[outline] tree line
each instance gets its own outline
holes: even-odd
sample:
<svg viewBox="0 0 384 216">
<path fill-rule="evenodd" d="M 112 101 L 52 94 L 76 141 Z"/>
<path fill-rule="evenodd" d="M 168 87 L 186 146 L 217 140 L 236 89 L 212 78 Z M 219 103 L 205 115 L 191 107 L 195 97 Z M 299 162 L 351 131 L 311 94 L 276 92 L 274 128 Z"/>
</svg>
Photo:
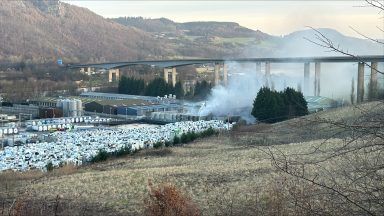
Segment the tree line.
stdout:
<svg viewBox="0 0 384 216">
<path fill-rule="evenodd" d="M 133 77 L 122 76 L 119 81 L 118 86 L 118 92 L 122 94 L 140 95 L 151 96 L 162 96 L 171 94 L 176 95 L 177 98 L 191 97 L 194 98 L 205 98 L 210 92 L 212 85 L 206 81 L 198 82 L 196 84 L 192 91 L 185 93 L 181 82 L 176 82 L 175 86 L 166 82 L 161 78 L 156 78 L 151 81 L 147 83 L 142 79 L 137 79 Z"/>
</svg>

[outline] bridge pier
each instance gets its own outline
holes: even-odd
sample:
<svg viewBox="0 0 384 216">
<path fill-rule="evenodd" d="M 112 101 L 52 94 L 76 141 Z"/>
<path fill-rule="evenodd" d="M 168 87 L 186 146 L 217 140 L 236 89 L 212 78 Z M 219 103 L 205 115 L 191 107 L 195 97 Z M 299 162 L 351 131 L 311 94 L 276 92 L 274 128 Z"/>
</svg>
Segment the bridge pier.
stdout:
<svg viewBox="0 0 384 216">
<path fill-rule="evenodd" d="M 303 93 L 304 95 L 308 95 L 309 93 L 309 84 L 310 68 L 310 64 L 309 62 L 305 62 L 304 65 L 304 78 Z"/>
<path fill-rule="evenodd" d="M 271 77 L 270 66 L 270 62 L 265 62 L 265 73 L 266 87 L 273 87 L 269 85 L 271 85 Z"/>
<path fill-rule="evenodd" d="M 224 62 L 223 64 L 223 81 L 225 86 L 229 85 L 228 84 L 228 68 L 226 64 Z"/>
<path fill-rule="evenodd" d="M 256 73 L 261 73 L 261 63 L 260 62 L 256 62 Z"/>
<path fill-rule="evenodd" d="M 172 84 L 174 88 L 176 84 L 176 75 L 177 75 L 176 71 L 176 67 L 173 67 L 172 70 Z"/>
<path fill-rule="evenodd" d="M 315 81 L 314 85 L 315 83 L 314 95 L 316 96 L 320 96 L 320 77 L 321 67 L 321 63 L 319 62 L 315 62 Z"/>
<path fill-rule="evenodd" d="M 377 91 L 377 76 L 378 66 L 378 62 L 371 62 L 371 72 L 369 88 L 370 88 L 369 91 L 370 99 L 376 99 L 377 97 L 378 92 Z"/>
<path fill-rule="evenodd" d="M 120 76 L 119 69 L 109 69 L 108 74 L 108 78 L 109 82 L 111 82 L 118 81 Z"/>
<path fill-rule="evenodd" d="M 169 83 L 169 72 L 171 72 L 171 76 L 172 84 L 174 87 L 176 84 L 177 76 L 176 67 L 171 67 L 173 68 L 164 68 L 164 79 L 166 83 Z"/>
<path fill-rule="evenodd" d="M 218 85 L 219 85 L 220 78 L 219 73 L 220 67 L 220 63 L 216 62 L 214 68 L 214 82 L 215 86 Z"/>
<path fill-rule="evenodd" d="M 364 62 L 359 62 L 358 65 L 358 71 L 357 88 L 357 103 L 359 103 L 363 102 L 364 96 Z"/>
<path fill-rule="evenodd" d="M 163 69 L 164 73 L 164 79 L 167 84 L 169 81 L 168 74 L 169 70 L 168 72 L 169 69 L 167 68 L 165 68 Z"/>
</svg>

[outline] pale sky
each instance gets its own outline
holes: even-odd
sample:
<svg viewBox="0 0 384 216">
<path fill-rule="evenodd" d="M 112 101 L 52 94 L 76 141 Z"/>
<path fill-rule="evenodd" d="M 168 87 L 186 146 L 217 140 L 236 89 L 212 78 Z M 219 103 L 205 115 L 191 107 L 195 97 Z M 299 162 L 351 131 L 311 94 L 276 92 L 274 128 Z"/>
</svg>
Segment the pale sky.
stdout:
<svg viewBox="0 0 384 216">
<path fill-rule="evenodd" d="M 165 17 L 177 22 L 202 21 L 227 21 L 236 22 L 243 26 L 256 30 L 258 29 L 266 33 L 274 35 L 285 35 L 297 30 L 306 29 L 306 25 L 316 28 L 332 28 L 337 30 L 346 35 L 361 37 L 349 28 L 354 28 L 370 37 L 384 39 L 384 33 L 376 27 L 384 29 L 384 13 L 379 13 L 380 11 L 371 7 L 361 7 L 367 5 L 363 0 L 325 1 L 286 1 L 282 0 L 258 1 L 163 1 L 133 1 L 123 0 L 117 1 L 93 0 L 63 0 L 63 2 L 87 8 L 96 13 L 104 17 L 141 16 L 147 18 L 156 18 Z"/>
</svg>

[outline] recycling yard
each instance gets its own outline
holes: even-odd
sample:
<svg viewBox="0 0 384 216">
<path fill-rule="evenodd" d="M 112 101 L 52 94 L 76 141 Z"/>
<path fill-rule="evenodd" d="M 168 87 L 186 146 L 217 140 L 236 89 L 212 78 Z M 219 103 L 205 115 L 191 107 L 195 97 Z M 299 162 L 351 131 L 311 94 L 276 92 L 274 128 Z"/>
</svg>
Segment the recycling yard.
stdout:
<svg viewBox="0 0 384 216">
<path fill-rule="evenodd" d="M 80 165 L 89 161 L 101 150 L 111 153 L 127 147 L 133 150 L 152 148 L 154 143 L 161 142 L 172 141 L 174 137 L 189 132 L 200 132 L 211 128 L 217 131 L 224 130 L 231 130 L 232 124 L 217 120 L 210 121 L 189 121 L 179 122 L 158 126 L 120 127 L 114 128 L 110 127 L 92 128 L 86 130 L 58 131 L 48 134 L 50 142 L 30 143 L 19 146 L 6 146 L 0 153 L 0 171 L 8 170 L 23 171 L 34 169 L 45 170 L 48 163 L 52 163 L 55 168 L 62 164 L 69 164 Z"/>
</svg>

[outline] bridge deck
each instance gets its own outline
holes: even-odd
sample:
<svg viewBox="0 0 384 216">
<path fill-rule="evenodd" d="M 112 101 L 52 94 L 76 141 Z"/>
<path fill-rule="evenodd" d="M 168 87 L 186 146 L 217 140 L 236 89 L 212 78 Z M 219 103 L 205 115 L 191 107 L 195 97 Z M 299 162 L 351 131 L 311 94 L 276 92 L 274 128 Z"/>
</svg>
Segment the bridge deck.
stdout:
<svg viewBox="0 0 384 216">
<path fill-rule="evenodd" d="M 69 68 L 85 68 L 89 67 L 94 68 L 99 68 L 110 69 L 136 65 L 147 65 L 161 67 L 165 68 L 170 67 L 174 67 L 190 65 L 198 64 L 217 63 L 229 62 L 250 63 L 266 62 L 275 63 L 294 63 L 317 62 L 339 63 L 342 62 L 384 62 L 384 55 L 372 55 L 370 56 L 339 56 L 317 57 L 301 57 L 279 58 L 245 58 L 223 59 L 191 59 L 169 60 L 153 60 L 138 61 L 116 62 L 112 62 L 92 64 L 84 64 L 68 65 Z"/>
</svg>

